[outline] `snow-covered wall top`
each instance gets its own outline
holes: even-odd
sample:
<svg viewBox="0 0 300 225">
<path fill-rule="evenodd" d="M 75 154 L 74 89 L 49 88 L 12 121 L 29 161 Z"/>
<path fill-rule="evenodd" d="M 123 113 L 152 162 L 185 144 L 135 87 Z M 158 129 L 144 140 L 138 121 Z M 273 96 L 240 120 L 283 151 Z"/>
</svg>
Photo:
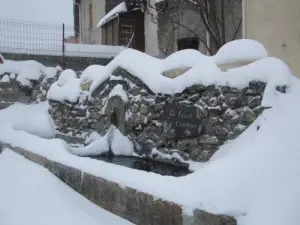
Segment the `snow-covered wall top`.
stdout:
<svg viewBox="0 0 300 225">
<path fill-rule="evenodd" d="M 238 88 L 242 88 L 248 85 L 250 81 L 254 80 L 268 83 L 271 89 L 274 89 L 276 85 L 290 85 L 290 80 L 291 72 L 286 64 L 282 61 L 276 58 L 268 57 L 265 48 L 258 42 L 251 40 L 237 40 L 223 46 L 215 56 L 204 56 L 199 52 L 191 50 L 186 50 L 175 53 L 166 59 L 162 60 L 154 58 L 138 51 L 130 49 L 124 51 L 116 57 L 113 61 L 103 68 L 101 75 L 97 76 L 91 85 L 90 94 L 104 81 L 108 78 L 117 67 L 123 68 L 144 82 L 154 93 L 171 94 L 180 93 L 187 87 L 197 84 L 209 85 L 213 84 L 220 85 L 225 85 Z M 226 63 L 238 60 L 247 60 L 251 61 L 258 60 L 248 65 L 224 72 L 216 64 Z M 167 69 L 176 68 L 181 67 L 192 67 L 182 75 L 173 79 L 163 76 L 161 71 Z M 242 49 L 241 46 L 249 46 Z"/>
</svg>

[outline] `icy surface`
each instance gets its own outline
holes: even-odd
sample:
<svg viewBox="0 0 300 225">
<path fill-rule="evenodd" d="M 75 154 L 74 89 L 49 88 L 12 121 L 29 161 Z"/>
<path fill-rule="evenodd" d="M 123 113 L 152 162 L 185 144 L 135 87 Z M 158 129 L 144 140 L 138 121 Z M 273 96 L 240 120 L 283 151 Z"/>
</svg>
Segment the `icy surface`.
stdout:
<svg viewBox="0 0 300 225">
<path fill-rule="evenodd" d="M 98 27 L 102 26 L 103 25 L 109 21 L 116 16 L 118 16 L 119 13 L 126 12 L 127 10 L 126 3 L 123 1 L 104 16 L 99 22 L 97 26 Z"/>
<path fill-rule="evenodd" d="M 45 169 L 40 166 L 33 163 L 14 153 L 9 150 L 5 150 L 0 156 L 0 178 L 1 182 L 0 189 L 0 224 L 7 225 L 51 225 L 55 224 L 60 225 L 80 225 L 84 224 L 95 225 L 133 225 L 133 224 L 97 206 L 86 199 L 64 184 L 57 178 Z"/>
</svg>

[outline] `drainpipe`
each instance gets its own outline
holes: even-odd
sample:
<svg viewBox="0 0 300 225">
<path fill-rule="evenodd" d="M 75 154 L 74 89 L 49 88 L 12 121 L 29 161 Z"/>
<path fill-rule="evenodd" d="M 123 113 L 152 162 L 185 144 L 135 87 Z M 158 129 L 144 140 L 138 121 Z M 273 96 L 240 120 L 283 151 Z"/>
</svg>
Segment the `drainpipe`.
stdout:
<svg viewBox="0 0 300 225">
<path fill-rule="evenodd" d="M 81 43 L 82 39 L 82 28 L 81 13 L 81 5 L 78 3 L 76 3 L 76 0 L 73 0 L 73 4 L 77 6 L 79 11 L 79 16 L 78 14 L 79 20 L 79 43 Z"/>
<path fill-rule="evenodd" d="M 242 3 L 242 38 L 247 38 L 247 26 L 246 28 L 247 24 L 247 0 L 243 0 Z"/>
</svg>

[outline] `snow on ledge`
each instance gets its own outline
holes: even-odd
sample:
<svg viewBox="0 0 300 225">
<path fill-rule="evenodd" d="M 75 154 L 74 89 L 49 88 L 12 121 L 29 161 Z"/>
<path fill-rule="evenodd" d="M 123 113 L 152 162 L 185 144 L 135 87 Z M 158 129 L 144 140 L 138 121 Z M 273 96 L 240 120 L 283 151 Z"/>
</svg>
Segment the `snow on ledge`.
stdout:
<svg viewBox="0 0 300 225">
<path fill-rule="evenodd" d="M 203 57 L 201 56 L 192 63 L 189 65 L 195 64 L 191 69 L 187 71 L 182 75 L 173 79 L 163 76 L 161 73 L 163 67 L 170 68 L 173 66 L 167 61 L 170 59 L 161 60 L 132 49 L 127 49 L 121 53 L 111 62 L 103 68 L 102 74 L 95 79 L 91 85 L 90 91 L 90 95 L 92 95 L 93 91 L 104 81 L 110 77 L 115 69 L 120 67 L 126 70 L 134 76 L 138 78 L 146 84 L 154 93 L 169 94 L 181 93 L 186 88 L 196 84 L 226 86 L 235 87 L 241 89 L 248 86 L 252 80 L 265 82 L 272 86 L 268 89 L 274 90 L 277 85 L 290 85 L 290 78 L 292 75 L 290 70 L 284 62 L 278 59 L 261 55 L 261 59 L 257 56 L 258 60 L 250 64 L 224 72 L 220 70 L 215 61 L 217 56 L 207 57 Z M 181 52 L 172 54 L 171 58 L 178 58 L 173 61 L 176 69 L 177 62 L 186 54 Z M 232 44 L 226 44 L 230 47 L 225 47 L 229 49 Z M 255 55 L 254 53 L 252 58 L 253 60 Z M 241 39 L 241 43 L 245 42 Z"/>
<path fill-rule="evenodd" d="M 109 21 L 117 16 L 118 16 L 118 14 L 123 12 L 127 12 L 126 2 L 122 2 L 105 15 L 99 22 L 97 26 L 97 28 L 102 26 L 106 23 L 109 22 Z"/>
</svg>

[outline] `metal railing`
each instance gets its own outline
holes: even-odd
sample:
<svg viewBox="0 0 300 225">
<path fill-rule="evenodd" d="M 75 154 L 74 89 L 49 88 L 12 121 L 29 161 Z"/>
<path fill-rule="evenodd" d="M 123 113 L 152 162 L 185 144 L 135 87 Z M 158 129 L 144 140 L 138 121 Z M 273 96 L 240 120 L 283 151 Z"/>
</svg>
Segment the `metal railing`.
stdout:
<svg viewBox="0 0 300 225">
<path fill-rule="evenodd" d="M 15 54 L 60 56 L 63 57 L 67 56 L 74 57 L 86 57 L 109 58 L 114 57 L 120 53 L 125 48 L 118 46 L 114 46 L 100 45 L 101 41 L 101 29 L 89 30 L 81 30 L 82 34 L 75 34 L 73 26 L 67 26 L 63 24 L 59 25 L 55 24 L 39 23 L 4 19 L 0 19 L 0 53 L 10 53 Z"/>
</svg>

